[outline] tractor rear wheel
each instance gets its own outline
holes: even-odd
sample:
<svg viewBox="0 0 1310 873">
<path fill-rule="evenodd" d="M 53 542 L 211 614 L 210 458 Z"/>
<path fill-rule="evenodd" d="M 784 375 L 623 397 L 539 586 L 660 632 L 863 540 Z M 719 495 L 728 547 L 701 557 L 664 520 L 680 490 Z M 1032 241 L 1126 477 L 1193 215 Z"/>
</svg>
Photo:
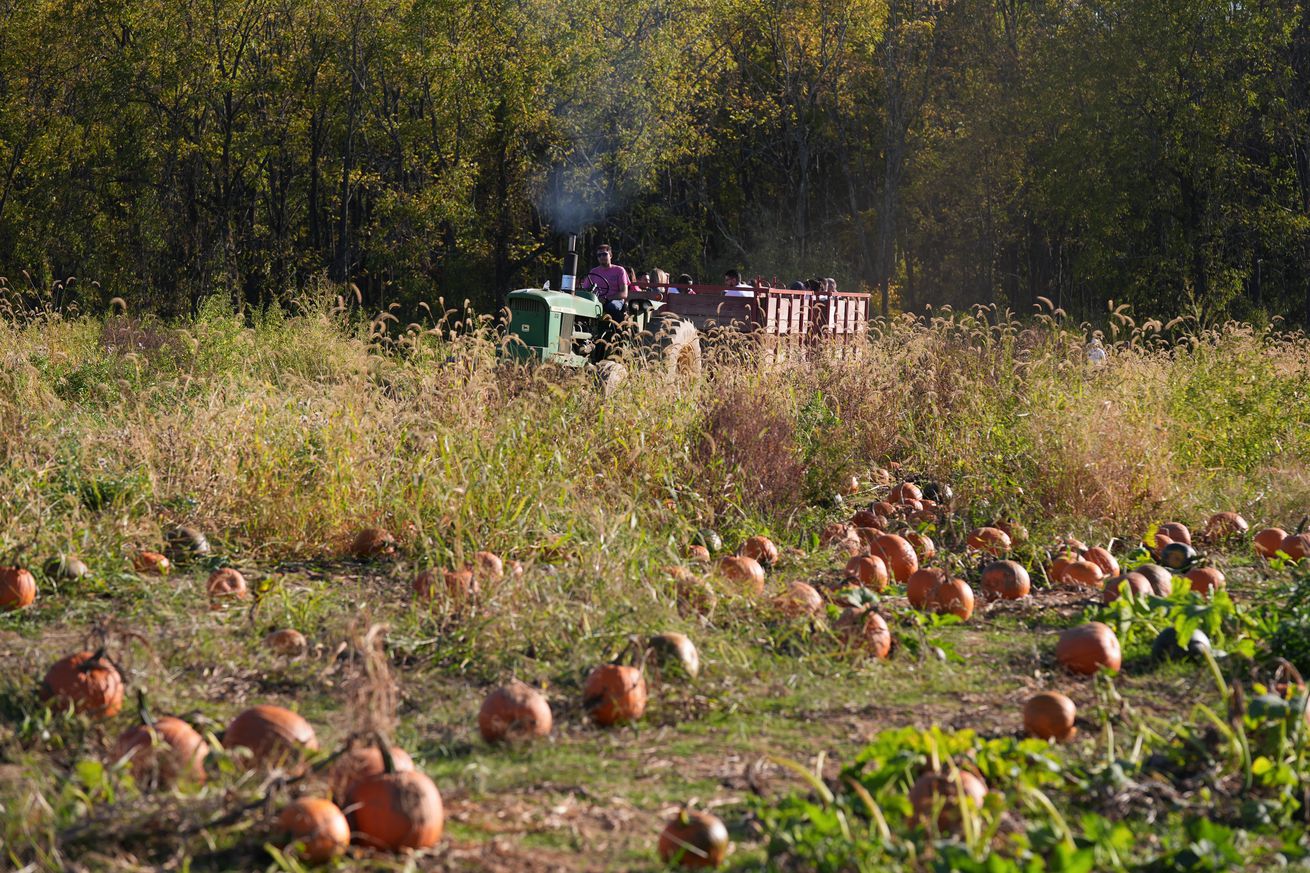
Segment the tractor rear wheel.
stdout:
<svg viewBox="0 0 1310 873">
<path fill-rule="evenodd" d="M 609 397 L 614 394 L 619 387 L 627 379 L 627 368 L 620 361 L 607 359 L 596 363 L 596 377 L 603 397 Z"/>
<path fill-rule="evenodd" d="M 669 381 L 686 381 L 700 375 L 702 368 L 701 344 L 699 332 L 693 323 L 673 314 L 668 314 L 656 319 L 652 346 L 655 353 L 653 362 Z"/>
</svg>

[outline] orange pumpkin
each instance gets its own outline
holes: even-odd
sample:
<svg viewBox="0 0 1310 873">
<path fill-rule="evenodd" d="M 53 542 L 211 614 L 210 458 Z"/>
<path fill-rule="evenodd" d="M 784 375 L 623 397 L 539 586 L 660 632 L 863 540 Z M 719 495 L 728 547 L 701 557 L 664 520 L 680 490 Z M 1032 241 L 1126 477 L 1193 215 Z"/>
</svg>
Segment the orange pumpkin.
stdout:
<svg viewBox="0 0 1310 873">
<path fill-rule="evenodd" d="M 948 574 L 940 568 L 921 568 L 911 575 L 906 583 L 906 595 L 911 606 L 917 609 L 923 609 L 927 604 L 932 591 L 940 584 L 948 580 Z"/>
<path fill-rule="evenodd" d="M 820 542 L 822 546 L 834 549 L 838 552 L 853 556 L 860 553 L 861 548 L 859 539 L 853 526 L 845 523 L 835 523 L 825 526 L 820 536 Z"/>
<path fill-rule="evenodd" d="M 0 611 L 16 611 L 30 606 L 35 600 L 37 589 L 33 574 L 25 568 L 14 566 L 0 567 Z"/>
<path fill-rule="evenodd" d="M 726 580 L 738 586 L 745 593 L 757 596 L 763 594 L 765 583 L 765 576 L 763 568 L 755 559 L 745 556 L 726 556 L 718 564 L 719 574 Z"/>
<path fill-rule="evenodd" d="M 250 595 L 245 578 L 240 572 L 233 568 L 223 568 L 213 571 L 208 579 L 206 586 L 212 609 L 220 609 L 224 606 L 236 601 L 249 599 Z"/>
<path fill-rule="evenodd" d="M 1192 542 L 1190 531 L 1184 524 L 1177 522 L 1168 522 L 1159 526 L 1158 533 L 1162 534 L 1174 542 L 1180 542 L 1191 546 Z"/>
<path fill-rule="evenodd" d="M 815 588 L 804 582 L 795 581 L 789 584 L 787 591 L 772 600 L 774 607 L 785 616 L 792 618 L 799 618 L 818 614 L 823 608 L 823 600 Z"/>
<path fill-rule="evenodd" d="M 1068 697 L 1058 692 L 1044 692 L 1033 696 L 1025 704 L 1023 712 L 1024 727 L 1027 733 L 1038 738 L 1050 741 L 1066 742 L 1075 735 L 1076 706 Z"/>
<path fill-rule="evenodd" d="M 717 604 L 717 596 L 711 586 L 704 580 L 685 568 L 676 566 L 663 568 L 673 580 L 679 610 L 705 614 Z"/>
<path fill-rule="evenodd" d="M 385 529 L 378 527 L 368 527 L 359 531 L 353 539 L 350 551 L 352 556 L 358 560 L 370 560 L 387 557 L 394 555 L 396 543 L 395 538 Z"/>
<path fill-rule="evenodd" d="M 481 590 L 480 581 L 483 577 L 472 568 L 466 567 L 444 571 L 442 577 L 446 592 L 451 601 L 456 604 L 465 604 L 478 596 Z"/>
<path fill-rule="evenodd" d="M 854 527 L 859 528 L 863 527 L 867 528 L 882 527 L 882 523 L 886 521 L 886 514 L 867 509 L 863 509 L 854 513 L 849 523 Z"/>
<path fill-rule="evenodd" d="M 888 571 L 882 559 L 873 555 L 864 555 L 851 558 L 845 566 L 845 575 L 861 585 L 879 593 L 885 590 L 889 581 Z"/>
<path fill-rule="evenodd" d="M 122 679 L 116 667 L 107 659 L 102 649 L 95 652 L 81 652 L 70 655 L 58 661 L 50 667 L 42 682 L 40 694 L 42 699 L 66 706 L 71 703 L 76 712 L 98 719 L 111 718 L 121 712 L 124 690 Z"/>
<path fill-rule="evenodd" d="M 1067 554 L 1054 559 L 1047 571 L 1047 576 L 1050 582 L 1054 584 L 1064 584 L 1066 581 L 1066 574 L 1069 567 L 1077 559 L 1071 554 Z"/>
<path fill-rule="evenodd" d="M 1226 580 L 1224 574 L 1215 567 L 1198 567 L 1192 569 L 1186 574 L 1186 578 L 1190 580 L 1192 590 L 1204 596 L 1209 596 L 1215 591 L 1225 587 Z"/>
<path fill-rule="evenodd" d="M 222 740 L 224 748 L 230 750 L 245 748 L 251 752 L 246 765 L 253 769 L 280 767 L 290 763 L 297 769 L 305 752 L 318 750 L 318 742 L 312 726 L 301 716 L 282 707 L 271 705 L 258 705 L 240 712 L 228 726 Z"/>
<path fill-rule="evenodd" d="M 647 703 L 647 686 L 641 671 L 637 667 L 613 664 L 606 664 L 594 668 L 587 678 L 583 688 L 584 707 L 594 722 L 604 727 L 639 720 L 644 713 Z"/>
<path fill-rule="evenodd" d="M 952 774 L 937 772 L 928 772 L 919 777 L 911 788 L 909 799 L 913 809 L 913 821 L 920 826 L 926 826 L 927 822 L 935 820 L 937 830 L 944 833 L 957 829 L 961 822 L 961 804 L 970 805 L 977 809 L 981 808 L 988 790 L 982 779 L 967 771 L 957 770 Z"/>
<path fill-rule="evenodd" d="M 967 546 L 971 549 L 985 552 L 994 556 L 999 556 L 1007 553 L 1011 550 L 1012 544 L 1010 538 L 1005 532 L 993 527 L 983 527 L 974 530 L 968 535 Z"/>
<path fill-rule="evenodd" d="M 835 545 L 846 538 L 846 533 L 856 526 L 843 522 L 834 522 L 830 524 L 824 524 L 823 530 L 819 531 L 819 545 Z"/>
<path fill-rule="evenodd" d="M 1265 528 L 1256 533 L 1253 539 L 1253 547 L 1258 555 L 1263 558 L 1268 559 L 1275 557 L 1281 549 L 1283 542 L 1288 536 L 1286 531 L 1278 528 Z"/>
<path fill-rule="evenodd" d="M 308 644 L 304 635 L 297 630 L 290 628 L 284 628 L 269 633 L 264 639 L 264 645 L 277 654 L 288 656 L 298 656 L 307 652 Z"/>
<path fill-rule="evenodd" d="M 711 555 L 708 549 L 704 545 L 696 544 L 692 544 L 688 546 L 687 553 L 687 559 L 697 563 L 709 563 L 711 560 Z"/>
<path fill-rule="evenodd" d="M 870 553 L 882 559 L 897 582 L 905 582 L 918 568 L 918 558 L 913 546 L 902 537 L 892 534 L 885 534 L 878 537 Z"/>
<path fill-rule="evenodd" d="M 1238 513 L 1231 511 L 1221 511 L 1211 516 L 1206 523 L 1205 532 L 1206 536 L 1211 539 L 1220 539 L 1232 536 L 1239 536 L 1245 534 L 1249 529 L 1249 523 Z"/>
<path fill-rule="evenodd" d="M 881 527 L 860 527 L 853 529 L 860 543 L 861 549 L 861 553 L 868 553 L 877 549 L 877 539 L 886 533 Z"/>
<path fill-rule="evenodd" d="M 509 741 L 514 742 L 549 736 L 553 725 L 552 713 L 546 698 L 537 690 L 520 681 L 516 680 L 491 692 L 484 700 L 478 716 L 479 731 L 485 742 L 491 744 Z"/>
<path fill-rule="evenodd" d="M 662 862 L 688 868 L 716 868 L 725 859 L 729 845 L 728 833 L 722 821 L 710 813 L 683 809 L 675 818 L 668 822 L 659 837 L 658 850 Z"/>
<path fill-rule="evenodd" d="M 879 501 L 872 506 L 871 510 L 875 515 L 875 517 L 880 517 L 885 520 L 896 514 L 897 508 L 892 502 L 886 501 Z"/>
<path fill-rule="evenodd" d="M 1103 668 L 1117 672 L 1121 665 L 1121 651 L 1119 642 L 1113 630 L 1101 622 L 1090 622 L 1065 630 L 1060 636 L 1056 651 L 1057 660 L 1065 667 L 1076 674 L 1091 675 Z"/>
<path fill-rule="evenodd" d="M 434 568 L 423 571 L 416 576 L 412 584 L 413 591 L 419 598 L 427 600 L 436 600 L 444 596 L 451 603 L 457 606 L 462 605 L 476 597 L 480 592 L 478 577 L 472 569 L 466 567 L 452 570 L 438 570 Z"/>
<path fill-rule="evenodd" d="M 753 559 L 765 567 L 771 566 L 777 562 L 779 557 L 778 547 L 766 536 L 759 535 L 748 538 L 743 544 L 739 552 L 742 556 Z"/>
<path fill-rule="evenodd" d="M 479 551 L 475 553 L 471 569 L 478 578 L 493 581 L 498 581 L 504 578 L 504 562 L 499 556 L 489 551 Z"/>
<path fill-rule="evenodd" d="M 170 788 L 181 779 L 203 784 L 206 778 L 204 763 L 210 749 L 203 737 L 185 721 L 169 716 L 128 728 L 120 734 L 110 759 L 117 763 L 129 758 L 131 772 L 138 785 L 144 787 Z"/>
<path fill-rule="evenodd" d="M 376 745 L 352 745 L 339 755 L 327 771 L 327 783 L 332 797 L 339 803 L 345 804 L 353 788 L 361 781 L 386 772 L 386 763 L 380 750 Z M 401 748 L 392 746 L 390 750 L 393 772 L 408 772 L 416 769 L 411 756 Z"/>
<path fill-rule="evenodd" d="M 974 595 L 972 589 L 964 579 L 954 578 L 945 581 L 935 587 L 930 594 L 927 603 L 927 610 L 939 614 L 953 614 L 966 621 L 971 617 L 974 607 Z"/>
<path fill-rule="evenodd" d="M 1082 556 L 1088 548 L 1086 544 L 1080 540 L 1072 536 L 1065 536 L 1060 546 L 1072 553 L 1075 558 Z"/>
<path fill-rule="evenodd" d="M 1153 587 L 1147 577 L 1136 571 L 1107 578 L 1103 584 L 1102 598 L 1104 603 L 1108 604 L 1118 600 L 1121 595 L 1121 586 L 1126 585 L 1126 590 L 1135 598 L 1153 594 Z"/>
<path fill-rule="evenodd" d="M 1285 537 L 1279 549 L 1293 560 L 1298 561 L 1310 556 L 1310 533 L 1293 533 Z"/>
<path fill-rule="evenodd" d="M 983 570 L 981 581 L 984 592 L 993 599 L 1017 600 L 1029 595 L 1031 587 L 1031 581 L 1027 571 L 1020 563 L 1010 560 L 990 562 Z"/>
<path fill-rule="evenodd" d="M 1087 549 L 1083 555 L 1083 559 L 1097 565 L 1105 576 L 1118 576 L 1120 572 L 1120 566 L 1112 554 L 1106 549 L 1098 546 Z"/>
<path fill-rule="evenodd" d="M 922 498 L 922 491 L 916 484 L 909 482 L 904 482 L 892 488 L 889 500 L 894 503 L 900 503 L 909 500 L 918 500 Z"/>
<path fill-rule="evenodd" d="M 444 811 L 440 794 L 431 779 L 419 770 L 399 772 L 386 765 L 385 772 L 358 782 L 350 792 L 348 803 L 354 833 L 360 844 L 396 853 L 404 849 L 423 849 L 432 847 L 440 841 L 444 828 Z M 389 763 L 389 753 L 383 756 Z"/>
<path fill-rule="evenodd" d="M 1003 519 L 995 522 L 990 526 L 994 527 L 1004 532 L 1010 537 L 1012 544 L 1019 544 L 1028 541 L 1028 532 L 1026 527 L 1016 521 L 1008 519 Z"/>
<path fill-rule="evenodd" d="M 663 568 L 663 572 L 672 578 L 676 581 L 682 581 L 696 579 L 696 575 L 688 568 L 676 565 L 668 565 Z"/>
<path fill-rule="evenodd" d="M 865 652 L 879 659 L 886 659 L 891 651 L 892 639 L 891 634 L 884 618 L 867 606 L 845 608 L 833 628 L 848 648 Z"/>
<path fill-rule="evenodd" d="M 277 822 L 278 828 L 287 838 L 284 845 L 288 854 L 297 859 L 312 864 L 322 864 L 344 854 L 349 845 L 351 834 L 347 819 L 340 809 L 330 801 L 319 798 L 300 798 L 287 805 L 280 813 Z"/>
<path fill-rule="evenodd" d="M 904 534 L 904 538 L 909 542 L 914 549 L 920 563 L 930 560 L 936 555 L 935 545 L 932 539 L 925 535 L 916 531 L 909 531 Z"/>
<path fill-rule="evenodd" d="M 157 552 L 146 550 L 138 551 L 133 557 L 132 562 L 135 571 L 144 575 L 156 575 L 160 576 L 167 575 L 171 569 L 171 564 L 168 558 Z"/>
<path fill-rule="evenodd" d="M 1100 587 L 1103 581 L 1104 573 L 1098 565 L 1090 561 L 1084 560 L 1070 562 L 1064 571 L 1063 580 L 1066 584 L 1076 585 L 1082 587 L 1093 588 Z"/>
</svg>

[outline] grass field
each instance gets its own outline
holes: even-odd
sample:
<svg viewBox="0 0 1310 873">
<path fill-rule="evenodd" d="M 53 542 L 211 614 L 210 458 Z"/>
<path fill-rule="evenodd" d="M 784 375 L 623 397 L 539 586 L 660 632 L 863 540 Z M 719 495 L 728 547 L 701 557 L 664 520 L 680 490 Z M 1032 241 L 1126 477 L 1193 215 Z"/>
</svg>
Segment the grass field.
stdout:
<svg viewBox="0 0 1310 873">
<path fill-rule="evenodd" d="M 1303 618 L 1300 565 L 1259 560 L 1243 539 L 1201 549 L 1227 575 L 1230 600 L 1187 593 L 1102 609 L 1100 591 L 1049 584 L 1044 571 L 1063 536 L 1109 547 L 1126 567 L 1147 559 L 1139 544 L 1158 522 L 1181 520 L 1198 532 L 1218 509 L 1293 531 L 1310 507 L 1310 340 L 1241 326 L 1135 325 L 1125 312 L 1111 314 L 1104 367 L 1087 363 L 1084 331 L 1049 313 L 1021 323 L 993 310 L 884 322 L 860 356 L 764 364 L 733 348 L 713 353 L 701 378 L 672 384 L 638 366 L 621 390 L 605 398 L 587 374 L 499 365 L 491 332 L 357 320 L 330 295 L 247 320 L 212 305 L 190 322 L 12 313 L 0 322 L 0 563 L 31 566 L 40 592 L 33 607 L 0 616 L 0 836 L 5 866 L 30 870 L 299 869 L 299 860 L 267 853 L 273 815 L 292 795 L 324 791 L 316 778 L 245 772 L 216 748 L 205 785 L 146 792 L 109 755 L 119 733 L 134 723 L 133 694 L 218 736 L 235 713 L 255 703 L 283 704 L 309 719 L 325 756 L 356 732 L 385 729 L 439 786 L 447 832 L 437 848 L 409 857 L 358 852 L 337 863 L 342 869 L 660 870 L 655 844 L 663 824 L 686 802 L 716 812 L 730 828 L 730 869 L 1228 869 L 1302 863 L 1310 772 L 1303 722 L 1245 713 Z M 819 543 L 820 531 L 910 478 L 951 483 L 953 511 L 919 525 L 938 545 L 938 564 L 976 584 L 982 560 L 964 547 L 969 529 L 1003 519 L 1027 528 L 1013 555 L 1031 569 L 1033 597 L 979 605 L 967 623 L 916 613 L 895 584 L 876 599 L 898 644 L 889 660 L 855 657 L 832 631 L 837 605 L 814 617 L 785 618 L 770 600 L 795 580 L 840 589 L 844 560 Z M 661 631 L 685 632 L 699 648 L 704 669 L 693 682 L 649 671 L 651 707 L 637 725 L 604 730 L 589 724 L 580 689 L 589 670 Z M 37 686 L 56 659 L 103 643 L 120 668 L 130 699 L 120 715 L 99 722 L 40 701 Z M 990 800 L 952 835 L 913 828 L 904 794 L 917 771 L 942 758 L 988 777 Z M 478 737 L 477 714 L 487 690 L 513 676 L 544 690 L 555 713 L 554 735 L 531 746 L 490 747 Z M 768 535 L 783 549 L 762 597 L 746 596 L 687 558 L 687 545 L 707 527 L 732 551 L 749 535 Z M 1125 665 L 1115 678 L 1073 676 L 1053 658 L 1058 632 L 1095 612 L 1120 632 Z M 486 549 L 524 566 L 467 602 L 415 597 L 410 584 L 419 570 L 461 566 Z M 1062 690 L 1079 706 L 1079 737 L 1059 747 L 1021 739 L 1023 701 L 1038 690 Z M 182 523 L 206 532 L 214 554 L 161 577 L 134 572 L 130 558 Z M 1157 664 L 1149 655 L 1155 630 L 1202 625 L 1223 655 L 1210 662 Z M 204 582 L 218 565 L 239 567 L 256 595 L 232 608 L 210 609 Z M 360 562 L 347 554 L 356 531 L 377 524 L 396 535 L 395 556 Z M 717 602 L 689 609 L 669 568 L 681 565 L 708 579 Z M 268 651 L 264 636 L 286 626 L 306 634 L 309 652 L 292 658 Z M 38 571 L 55 554 L 77 554 L 90 568 L 85 578 L 59 581 Z M 369 629 L 385 640 L 385 676 L 369 670 Z"/>
</svg>

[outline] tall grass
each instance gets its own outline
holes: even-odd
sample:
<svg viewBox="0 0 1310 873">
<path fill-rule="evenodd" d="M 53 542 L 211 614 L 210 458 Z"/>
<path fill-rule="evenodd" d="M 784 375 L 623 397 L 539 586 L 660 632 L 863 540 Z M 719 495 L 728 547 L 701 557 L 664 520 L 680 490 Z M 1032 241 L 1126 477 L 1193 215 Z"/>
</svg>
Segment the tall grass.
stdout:
<svg viewBox="0 0 1310 873">
<path fill-rule="evenodd" d="M 978 516 L 1014 514 L 1038 530 L 1064 528 L 1130 533 L 1163 514 L 1193 520 L 1218 508 L 1237 507 L 1258 520 L 1296 521 L 1310 489 L 1304 466 L 1310 451 L 1310 345 L 1305 338 L 1233 324 L 1203 330 L 1135 324 L 1116 312 L 1108 362 L 1099 368 L 1086 361 L 1084 332 L 1049 314 L 1022 323 L 994 310 L 882 321 L 859 357 L 812 356 L 775 365 L 742 358 L 717 363 L 692 383 L 671 384 L 639 368 L 619 393 L 604 399 L 585 372 L 516 368 L 498 362 L 490 325 L 455 336 L 438 324 L 386 330 L 386 321 L 362 322 L 330 296 L 310 301 L 293 315 L 270 311 L 247 322 L 213 303 L 192 321 L 170 325 L 129 317 L 11 316 L 0 322 L 0 423 L 4 428 L 0 482 L 9 510 L 0 521 L 3 546 L 40 553 L 83 540 L 102 546 L 158 543 L 162 527 L 181 520 L 201 525 L 229 547 L 267 558 L 338 554 L 351 531 L 373 521 L 392 527 L 412 552 L 440 561 L 480 546 L 525 551 L 567 539 L 621 547 L 635 532 L 674 538 L 696 526 L 762 527 L 785 539 L 808 534 L 804 507 L 833 493 L 845 477 L 887 467 L 949 479 Z"/>
</svg>

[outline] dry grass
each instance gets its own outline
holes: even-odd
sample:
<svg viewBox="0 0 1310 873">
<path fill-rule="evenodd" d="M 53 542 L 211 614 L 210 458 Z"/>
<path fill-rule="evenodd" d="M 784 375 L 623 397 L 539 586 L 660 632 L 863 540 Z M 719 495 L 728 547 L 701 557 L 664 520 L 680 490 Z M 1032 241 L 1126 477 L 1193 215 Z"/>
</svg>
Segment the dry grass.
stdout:
<svg viewBox="0 0 1310 873">
<path fill-rule="evenodd" d="M 974 522 L 1003 514 L 1021 519 L 1041 543 L 1060 533 L 1133 535 L 1164 514 L 1197 524 L 1216 508 L 1238 508 L 1254 523 L 1296 524 L 1310 495 L 1310 341 L 1233 325 L 1185 333 L 1115 317 L 1105 366 L 1087 364 L 1085 334 L 1052 314 L 1022 324 L 992 310 L 886 322 L 857 359 L 817 356 L 773 366 L 727 351 L 699 379 L 674 386 L 639 370 L 615 396 L 603 398 L 587 373 L 501 366 L 489 329 L 453 337 L 440 322 L 384 333 L 385 322 L 360 322 L 332 295 L 248 322 L 212 307 L 191 323 L 11 315 L 0 322 L 0 487 L 8 510 L 0 520 L 0 549 L 35 564 L 56 550 L 78 551 L 93 568 L 91 581 L 43 591 L 35 611 L 0 619 L 15 678 L 0 683 L 0 764 L 24 774 L 24 812 L 2 832 L 37 869 L 58 869 L 86 845 L 65 842 L 76 815 L 93 808 L 129 830 L 160 811 L 145 801 L 76 797 L 66 783 L 81 759 L 102 759 L 113 737 L 38 707 L 28 681 L 110 613 L 149 644 L 119 640 L 130 686 L 148 686 L 162 711 L 203 711 L 218 729 L 237 707 L 264 699 L 309 708 L 328 748 L 349 736 L 381 729 L 421 752 L 456 809 L 504 784 L 540 792 L 540 761 L 471 752 L 470 725 L 484 685 L 513 676 L 549 687 L 564 737 L 545 754 L 556 771 L 609 780 L 624 796 L 649 791 L 645 809 L 659 809 L 680 791 L 716 791 L 713 780 L 654 790 L 650 779 L 596 769 L 594 749 L 639 769 L 646 755 L 584 731 L 575 693 L 590 666 L 614 655 L 633 634 L 675 629 L 695 634 L 711 673 L 695 690 L 660 688 L 643 743 L 666 760 L 710 760 L 732 741 L 746 754 L 765 730 L 777 748 L 804 750 L 814 737 L 790 723 L 795 706 L 815 707 L 815 723 L 876 698 L 886 713 L 924 721 L 923 694 L 1014 697 L 1016 680 L 1002 670 L 981 680 L 920 658 L 898 661 L 896 671 L 848 668 L 835 661 L 823 635 L 729 599 L 704 616 L 681 613 L 664 565 L 678 561 L 692 529 L 715 526 L 732 547 L 743 534 L 768 531 L 784 546 L 807 546 L 835 489 L 853 473 L 870 482 L 879 467 L 949 479 Z M 162 545 L 164 529 L 180 521 L 197 525 L 250 576 L 260 598 L 245 614 L 204 611 L 202 571 L 155 583 L 124 571 L 129 548 Z M 417 568 L 461 564 L 482 547 L 523 560 L 528 569 L 463 606 L 415 604 L 408 584 Z M 386 525 L 400 539 L 400 559 L 377 568 L 339 561 L 351 532 L 371 522 Z M 225 782 L 175 814 L 193 827 L 259 794 L 258 786 Z M 187 858 L 195 842 L 131 833 L 110 865 L 133 870 L 126 856 Z M 304 662 L 274 662 L 258 643 L 269 629 L 299 627 L 317 646 Z M 210 869 L 262 867 L 256 836 L 237 829 L 215 839 L 238 854 L 210 859 Z M 820 555 L 787 558 L 770 586 L 833 572 Z M 676 727 L 712 719 L 697 746 Z M 376 623 L 389 625 L 383 659 Z M 834 726 L 832 737 L 871 726 Z"/>
<path fill-rule="evenodd" d="M 889 322 L 859 360 L 818 359 L 781 365 L 719 364 L 696 384 L 670 389 L 651 380 L 604 403 L 582 374 L 527 372 L 498 365 L 489 333 L 449 340 L 442 330 L 415 327 L 381 342 L 376 326 L 353 324 L 342 307 L 324 303 L 291 317 L 264 315 L 251 327 L 217 310 L 176 328 L 120 316 L 105 321 L 43 317 L 0 322 L 4 353 L 0 417 L 6 428 L 0 484 L 14 509 L 0 523 L 0 537 L 10 547 L 50 549 L 87 534 L 97 546 L 158 543 L 160 527 L 182 519 L 200 524 L 234 546 L 277 557 L 333 554 L 349 531 L 374 520 L 406 532 L 418 550 L 445 558 L 478 545 L 516 546 L 581 526 L 589 538 L 615 514 L 650 511 L 670 528 L 748 521 L 780 528 L 803 499 L 836 484 L 842 474 L 891 464 L 953 479 L 982 501 L 1064 525 L 1094 523 L 1122 532 L 1169 508 L 1183 515 L 1253 501 L 1273 515 L 1293 510 L 1303 498 L 1310 358 L 1304 337 L 1263 334 L 1238 324 L 1165 339 L 1117 316 L 1122 341 L 1103 368 L 1087 366 L 1082 335 L 1050 316 L 1024 326 L 993 311 Z M 90 497 L 87 490 L 107 492 L 113 513 Z M 825 421 L 806 420 L 817 397 Z M 831 481 L 814 481 L 816 464 Z"/>
</svg>

